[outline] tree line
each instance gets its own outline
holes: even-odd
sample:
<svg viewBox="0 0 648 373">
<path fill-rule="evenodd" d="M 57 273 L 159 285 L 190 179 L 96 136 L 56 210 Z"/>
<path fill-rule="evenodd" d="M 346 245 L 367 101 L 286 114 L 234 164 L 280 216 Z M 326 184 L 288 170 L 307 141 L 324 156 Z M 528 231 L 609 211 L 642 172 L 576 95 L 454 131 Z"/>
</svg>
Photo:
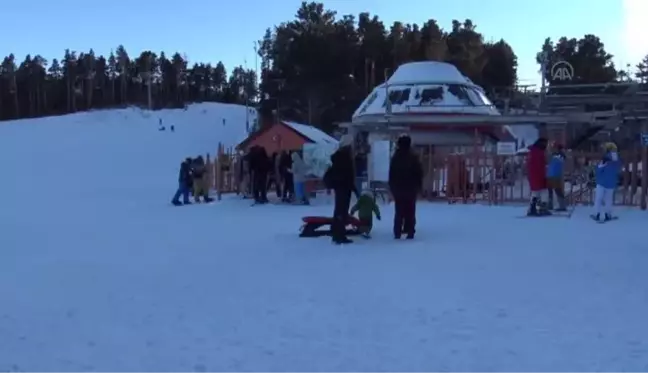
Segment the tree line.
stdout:
<svg viewBox="0 0 648 373">
<path fill-rule="evenodd" d="M 453 20 L 449 29 L 443 29 L 434 18 L 421 24 L 398 22 L 387 25 L 376 15 L 361 13 L 357 18 L 351 15 L 338 16 L 335 11 L 328 9 L 321 3 L 303 2 L 293 19 L 267 30 L 259 49 L 262 60 L 261 85 L 261 110 L 264 115 L 276 114 L 293 118 L 325 127 L 334 122 L 348 120 L 360 103 L 376 85 L 382 84 L 399 65 L 407 62 L 431 60 L 450 62 L 475 83 L 483 87 L 489 97 L 496 103 L 504 102 L 500 98 L 508 98 L 511 103 L 521 103 L 528 98 L 517 84 L 517 57 L 513 49 L 505 40 L 489 41 L 479 32 L 475 23 L 470 18 L 463 21 Z M 550 69 L 553 63 L 564 60 L 572 64 L 575 71 L 572 83 L 600 83 L 635 79 L 645 82 L 648 74 L 648 56 L 636 65 L 618 69 L 612 62 L 613 56 L 606 51 L 604 43 L 596 35 L 585 35 L 580 38 L 563 37 L 554 43 L 550 38 L 539 42 L 537 61 L 539 65 L 545 57 L 547 62 L 545 73 L 549 86 L 562 83 L 551 78 Z"/>
<path fill-rule="evenodd" d="M 142 51 L 136 59 L 130 57 L 124 46 L 119 45 L 107 58 L 92 51 L 78 53 L 66 49 L 63 58 L 49 61 L 41 55 L 27 55 L 22 62 L 17 61 L 13 54 L 4 57 L 0 66 L 0 120 L 25 118 L 70 113 L 86 110 L 133 105 L 152 108 L 181 107 L 191 102 L 212 101 L 243 104 L 257 97 L 257 78 L 254 70 L 237 67 L 228 76 L 225 66 L 220 62 L 215 65 L 198 62 L 190 66 L 187 57 L 176 52 L 169 59 L 164 51 L 158 55 L 151 51 Z"/>
<path fill-rule="evenodd" d="M 353 112 L 372 89 L 383 82 L 399 65 L 407 62 L 431 60 L 450 62 L 485 91 L 494 100 L 505 92 L 515 98 L 522 94 L 517 84 L 517 56 L 506 40 L 488 41 L 472 20 L 452 20 L 449 30 L 443 29 L 434 18 L 422 24 L 399 22 L 387 25 L 376 15 L 361 13 L 357 16 L 341 15 L 317 2 L 303 2 L 292 19 L 268 29 L 257 45 L 261 64 L 259 82 L 254 70 L 237 67 L 228 75 L 222 62 L 214 65 L 197 62 L 190 66 L 187 57 L 175 52 L 169 59 L 163 51 L 158 55 L 151 51 L 142 52 L 132 60 L 122 45 L 106 58 L 92 52 L 77 53 L 67 50 L 61 60 L 53 59 L 49 64 L 41 55 L 27 56 L 23 62 L 18 62 L 13 55 L 5 57 L 0 68 L 0 120 L 67 113 L 82 110 L 130 105 L 148 106 L 150 100 L 152 108 L 179 107 L 191 102 L 208 101 L 256 104 L 266 122 L 271 118 L 280 117 L 308 123 L 330 130 L 333 123 L 349 119 Z M 575 75 L 571 83 L 600 83 L 629 80 L 646 82 L 648 78 L 648 56 L 636 64 L 618 68 L 612 61 L 613 56 L 606 51 L 604 43 L 595 35 L 586 35 L 580 38 L 563 37 L 555 42 L 549 39 L 539 43 L 537 63 L 545 59 L 550 63 L 565 60 L 574 65 Z M 561 83 L 552 81 L 549 71 L 544 71 L 550 85 Z"/>
</svg>

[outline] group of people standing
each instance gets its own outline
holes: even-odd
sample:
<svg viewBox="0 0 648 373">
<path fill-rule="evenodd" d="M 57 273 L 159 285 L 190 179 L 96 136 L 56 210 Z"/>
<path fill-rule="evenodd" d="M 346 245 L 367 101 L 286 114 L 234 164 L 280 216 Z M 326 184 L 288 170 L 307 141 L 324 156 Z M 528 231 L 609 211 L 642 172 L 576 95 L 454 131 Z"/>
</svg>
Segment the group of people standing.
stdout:
<svg viewBox="0 0 648 373">
<path fill-rule="evenodd" d="M 404 233 L 407 239 L 413 239 L 416 231 L 416 203 L 418 195 L 422 187 L 423 173 L 420 161 L 411 148 L 411 138 L 405 134 L 398 139 L 396 150 L 390 162 L 389 177 L 389 184 L 395 205 L 395 212 L 393 226 L 393 234 L 395 239 L 400 239 Z M 354 157 L 352 149 L 353 137 L 347 134 L 340 139 L 338 149 L 331 157 L 331 165 L 323 177 L 326 188 L 334 191 L 334 208 L 332 228 L 332 241 L 336 244 L 344 244 L 353 242 L 346 235 L 346 227 L 348 220 L 352 194 L 361 202 L 361 195 L 355 182 Z M 375 211 L 380 219 L 378 210 L 370 204 L 366 204 L 368 208 L 368 213 L 361 213 L 361 224 L 371 227 L 371 210 Z"/>
<path fill-rule="evenodd" d="M 268 202 L 267 192 L 274 184 L 278 196 L 285 202 L 296 202 L 302 204 L 309 204 L 305 183 L 308 176 L 308 168 L 298 151 L 289 152 L 285 151 L 269 156 L 262 146 L 254 146 L 242 157 L 239 171 L 242 178 L 241 189 L 254 198 L 255 203 L 264 204 Z M 369 189 L 362 196 L 359 190 L 354 166 L 353 139 L 352 135 L 344 135 L 340 140 L 338 149 L 331 157 L 331 165 L 324 176 L 325 187 L 334 192 L 334 209 L 332 229 L 332 239 L 334 243 L 341 244 L 353 242 L 346 236 L 346 226 L 349 219 L 352 193 L 359 199 L 350 213 L 358 211 L 363 225 L 363 231 L 368 238 L 372 225 L 372 220 L 374 213 L 380 220 L 380 212 Z M 417 197 L 422 187 L 423 173 L 421 164 L 418 158 L 412 151 L 410 137 L 405 135 L 398 139 L 397 148 L 391 160 L 389 174 L 389 184 L 395 205 L 393 229 L 394 238 L 399 239 L 404 235 L 409 239 L 413 239 L 415 234 Z M 195 203 L 203 202 L 208 203 L 214 201 L 209 195 L 208 174 L 203 157 L 187 158 L 181 163 L 178 178 L 178 187 L 171 203 L 177 206 L 193 204 L 189 198 L 192 193 Z"/>
<path fill-rule="evenodd" d="M 270 157 L 263 146 L 252 146 L 241 159 L 239 172 L 241 181 L 239 188 L 243 193 L 244 197 L 252 197 L 257 204 L 264 204 L 269 202 L 267 194 L 274 185 L 277 197 L 283 202 L 289 203 L 310 204 L 305 189 L 305 182 L 307 178 L 308 169 L 298 151 L 289 151 L 275 152 Z"/>
<path fill-rule="evenodd" d="M 531 199 L 527 215 L 532 216 L 542 216 L 551 215 L 551 211 L 554 210 L 554 194 L 559 206 L 554 211 L 566 211 L 566 204 L 564 186 L 564 165 L 566 157 L 563 146 L 557 143 L 551 145 L 549 158 L 547 154 L 549 144 L 547 138 L 540 138 L 534 144 L 530 146 L 527 161 L 527 174 L 531 192 Z M 598 221 L 608 221 L 612 219 L 613 195 L 618 184 L 621 167 L 621 162 L 618 155 L 617 145 L 608 141 L 601 146 L 601 158 L 594 170 L 595 185 L 594 198 L 595 211 L 591 218 Z M 545 191 L 549 193 L 546 202 L 543 197 Z"/>
<path fill-rule="evenodd" d="M 209 184 L 206 165 L 203 157 L 199 156 L 195 158 L 188 157 L 181 163 L 178 178 L 178 187 L 175 194 L 172 199 L 172 205 L 179 206 L 192 204 L 189 198 L 191 193 L 194 198 L 195 203 L 201 203 L 201 196 L 204 203 L 209 203 L 214 200 L 209 196 Z M 179 200 L 182 196 L 182 201 Z"/>
<path fill-rule="evenodd" d="M 547 156 L 547 152 L 549 144 L 547 139 L 541 138 L 529 147 L 529 151 L 527 159 L 527 175 L 531 193 L 531 198 L 527 215 L 532 216 L 540 216 L 551 215 L 551 210 L 554 209 L 553 198 L 555 194 L 558 204 L 557 212 L 566 210 L 564 190 L 564 167 L 565 155 L 562 145 L 557 143 L 553 144 L 549 158 Z M 544 193 L 548 193 L 548 198 L 545 202 Z"/>
</svg>

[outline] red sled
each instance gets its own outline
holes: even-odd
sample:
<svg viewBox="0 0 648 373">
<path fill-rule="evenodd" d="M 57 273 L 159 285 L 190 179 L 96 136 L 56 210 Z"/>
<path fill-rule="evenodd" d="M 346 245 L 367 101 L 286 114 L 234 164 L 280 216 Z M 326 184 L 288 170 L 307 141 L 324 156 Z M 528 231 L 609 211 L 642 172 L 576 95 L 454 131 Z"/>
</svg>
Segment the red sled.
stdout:
<svg viewBox="0 0 648 373">
<path fill-rule="evenodd" d="M 329 236 L 332 234 L 331 225 L 333 221 L 333 217 L 313 216 L 307 216 L 302 218 L 303 224 L 300 231 L 300 237 L 314 237 Z M 346 235 L 358 235 L 361 233 L 359 229 L 360 221 L 356 218 L 350 215 L 347 220 L 347 224 Z"/>
</svg>

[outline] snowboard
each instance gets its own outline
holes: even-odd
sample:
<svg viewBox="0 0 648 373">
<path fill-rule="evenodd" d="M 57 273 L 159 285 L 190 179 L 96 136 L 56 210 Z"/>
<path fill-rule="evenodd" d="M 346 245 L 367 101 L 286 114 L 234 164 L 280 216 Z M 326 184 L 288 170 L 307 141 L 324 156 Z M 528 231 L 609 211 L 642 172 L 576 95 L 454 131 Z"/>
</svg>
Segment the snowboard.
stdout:
<svg viewBox="0 0 648 373">
<path fill-rule="evenodd" d="M 611 221 L 618 220 L 618 216 L 613 216 L 608 220 L 598 220 L 595 215 L 590 215 L 590 218 L 596 222 L 596 223 L 601 224 L 607 223 Z"/>
<path fill-rule="evenodd" d="M 557 217 L 570 218 L 572 215 L 568 212 L 552 212 L 551 214 L 543 215 L 526 215 L 518 216 L 516 217 L 520 219 L 529 218 L 546 218 Z"/>
<path fill-rule="evenodd" d="M 173 203 L 169 204 L 173 207 L 182 207 L 200 205 L 210 205 L 215 203 L 216 201 L 215 199 L 209 202 L 191 202 L 191 204 L 186 204 L 174 205 Z"/>
</svg>

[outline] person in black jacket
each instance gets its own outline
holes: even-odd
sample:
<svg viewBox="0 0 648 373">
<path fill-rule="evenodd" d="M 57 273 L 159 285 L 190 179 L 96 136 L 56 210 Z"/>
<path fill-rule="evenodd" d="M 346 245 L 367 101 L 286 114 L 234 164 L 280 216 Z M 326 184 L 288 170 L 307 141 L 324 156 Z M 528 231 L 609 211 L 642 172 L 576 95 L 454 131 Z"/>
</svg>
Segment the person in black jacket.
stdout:
<svg viewBox="0 0 648 373">
<path fill-rule="evenodd" d="M 260 146 L 256 146 L 251 149 L 250 160 L 250 165 L 252 173 L 253 185 L 253 192 L 255 203 L 263 204 L 268 202 L 267 195 L 267 185 L 268 173 L 270 165 L 270 160 L 265 149 Z"/>
<path fill-rule="evenodd" d="M 192 159 L 187 157 L 181 164 L 178 179 L 178 188 L 172 200 L 172 204 L 176 206 L 186 205 L 191 204 L 189 197 L 190 185 L 192 181 L 192 172 L 191 174 Z M 182 204 L 179 199 L 181 195 L 183 198 Z"/>
<path fill-rule="evenodd" d="M 403 233 L 407 234 L 407 239 L 413 239 L 415 234 L 416 217 L 415 219 L 417 197 L 422 187 L 423 173 L 421 164 L 418 158 L 411 150 L 411 138 L 406 135 L 399 137 L 397 144 L 397 148 L 390 162 L 389 177 L 389 185 L 395 204 L 395 211 L 393 231 L 395 239 L 400 239 Z"/>
<path fill-rule="evenodd" d="M 327 189 L 334 191 L 334 195 L 335 201 L 332 228 L 332 241 L 337 244 L 351 243 L 352 241 L 346 237 L 346 227 L 348 218 L 352 192 L 359 198 L 359 193 L 355 185 L 355 173 L 353 165 L 353 159 L 352 148 L 353 138 L 349 135 L 345 135 L 340 139 L 339 148 L 331 157 L 332 164 L 325 174 L 324 179 Z"/>
<path fill-rule="evenodd" d="M 287 203 L 291 201 L 293 197 L 294 193 L 294 182 L 293 175 L 288 170 L 292 168 L 292 163 L 291 152 L 283 151 L 280 156 L 279 171 L 284 182 L 282 197 L 282 201 Z"/>
</svg>

